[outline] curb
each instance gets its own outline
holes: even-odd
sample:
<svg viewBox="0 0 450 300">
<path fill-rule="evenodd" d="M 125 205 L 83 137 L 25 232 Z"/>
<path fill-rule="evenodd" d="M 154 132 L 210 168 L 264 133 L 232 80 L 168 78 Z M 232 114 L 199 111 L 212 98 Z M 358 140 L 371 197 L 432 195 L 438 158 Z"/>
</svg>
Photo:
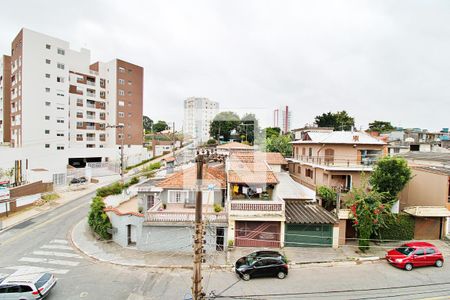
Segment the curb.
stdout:
<svg viewBox="0 0 450 300">
<path fill-rule="evenodd" d="M 72 227 L 69 234 L 69 239 L 72 244 L 79 252 L 92 259 L 102 262 L 120 266 L 133 267 L 145 268 L 160 269 L 181 269 L 192 270 L 192 265 L 166 265 L 164 266 L 160 265 L 146 264 L 134 263 L 130 263 L 114 260 L 110 260 L 98 257 L 98 256 L 85 252 L 74 239 L 74 230 L 76 226 L 82 226 L 81 223 L 86 221 L 86 218 L 83 218 Z M 289 264 L 289 266 L 295 269 L 300 268 L 304 266 L 330 267 L 342 265 L 358 265 L 364 263 L 374 263 L 382 260 L 380 257 L 369 257 L 365 258 L 354 258 L 338 260 L 322 261 L 316 261 L 293 263 Z M 206 265 L 201 269 L 229 270 L 233 268 L 233 265 Z"/>
<path fill-rule="evenodd" d="M 130 267 L 148 268 L 157 269 L 181 269 L 192 270 L 193 266 L 191 265 L 168 265 L 164 266 L 158 265 L 146 264 L 130 263 L 111 260 L 104 259 L 89 253 L 85 252 L 75 241 L 73 237 L 74 228 L 86 220 L 86 218 L 83 218 L 72 227 L 70 231 L 69 238 L 70 236 L 70 241 L 75 248 L 81 253 L 90 258 L 100 262 L 109 263 L 114 265 Z M 209 265 L 202 268 L 204 269 L 228 269 L 232 267 L 228 265 Z"/>
</svg>

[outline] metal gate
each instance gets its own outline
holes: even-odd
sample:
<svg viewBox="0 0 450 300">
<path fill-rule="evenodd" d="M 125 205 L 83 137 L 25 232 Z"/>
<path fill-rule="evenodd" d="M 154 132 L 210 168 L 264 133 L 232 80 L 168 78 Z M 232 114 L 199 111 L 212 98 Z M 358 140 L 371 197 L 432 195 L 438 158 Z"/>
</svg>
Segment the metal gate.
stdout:
<svg viewBox="0 0 450 300">
<path fill-rule="evenodd" d="M 332 237 L 333 233 L 333 226 L 330 224 L 286 224 L 285 243 L 285 247 L 331 247 L 333 239 Z"/>
</svg>

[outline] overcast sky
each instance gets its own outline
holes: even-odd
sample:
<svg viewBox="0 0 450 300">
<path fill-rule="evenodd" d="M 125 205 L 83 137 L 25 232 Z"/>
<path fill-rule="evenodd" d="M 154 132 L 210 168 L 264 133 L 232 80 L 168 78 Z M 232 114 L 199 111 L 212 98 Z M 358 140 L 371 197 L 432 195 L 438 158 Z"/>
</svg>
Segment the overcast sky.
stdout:
<svg viewBox="0 0 450 300">
<path fill-rule="evenodd" d="M 313 121 L 315 114 L 346 109 L 364 129 L 371 120 L 389 120 L 396 126 L 436 129 L 450 126 L 450 1 L 379 1 L 265 1 L 261 0 L 251 1 L 191 1 L 25 1 L 13 0 L 0 9 L 0 52 L 9 53 L 11 41 L 22 26 L 69 41 L 74 48 L 85 47 L 91 50 L 92 60 L 109 60 L 117 57 L 145 67 L 144 113 L 155 120 L 162 119 L 181 125 L 183 117 L 183 100 L 190 96 L 206 97 L 220 102 L 221 108 L 252 109 L 269 112 L 280 105 L 289 105 L 293 113 L 293 128 Z M 262 125 L 270 125 L 270 113 L 260 114 Z"/>
</svg>

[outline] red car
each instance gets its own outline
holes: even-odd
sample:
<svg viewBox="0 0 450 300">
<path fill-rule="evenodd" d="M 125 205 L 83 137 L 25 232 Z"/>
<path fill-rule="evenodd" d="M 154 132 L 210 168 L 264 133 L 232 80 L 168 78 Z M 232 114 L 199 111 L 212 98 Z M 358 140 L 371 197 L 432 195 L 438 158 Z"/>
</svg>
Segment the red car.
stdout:
<svg viewBox="0 0 450 300">
<path fill-rule="evenodd" d="M 431 266 L 442 267 L 444 262 L 444 258 L 441 252 L 433 245 L 429 243 L 425 242 L 412 242 L 403 245 L 398 248 L 391 250 L 386 254 L 386 258 L 389 263 L 395 266 L 409 271 L 413 269 L 413 267 L 427 266 Z"/>
</svg>

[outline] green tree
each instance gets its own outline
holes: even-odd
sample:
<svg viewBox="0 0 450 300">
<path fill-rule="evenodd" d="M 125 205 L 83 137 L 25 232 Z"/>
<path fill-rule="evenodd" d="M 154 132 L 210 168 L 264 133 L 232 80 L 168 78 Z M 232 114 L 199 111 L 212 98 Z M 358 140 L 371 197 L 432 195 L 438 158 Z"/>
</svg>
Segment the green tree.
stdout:
<svg viewBox="0 0 450 300">
<path fill-rule="evenodd" d="M 374 191 L 381 193 L 386 193 L 386 200 L 390 202 L 396 200 L 399 193 L 412 178 L 411 169 L 409 168 L 405 159 L 398 157 L 385 157 L 379 160 L 378 160 L 370 177 L 369 181 Z"/>
<path fill-rule="evenodd" d="M 151 132 L 153 128 L 153 120 L 151 119 L 147 116 L 143 116 L 143 127 L 146 132 Z"/>
<path fill-rule="evenodd" d="M 266 138 L 264 149 L 267 152 L 279 152 L 284 156 L 289 158 L 292 154 L 292 144 L 289 144 L 292 140 L 290 135 L 282 135 L 278 136 L 274 136 L 270 138 Z"/>
<path fill-rule="evenodd" d="M 369 131 L 373 131 L 381 133 L 384 133 L 393 131 L 395 128 L 390 122 L 384 121 L 380 121 L 376 120 L 370 123 L 369 124 Z"/>
<path fill-rule="evenodd" d="M 327 210 L 331 210 L 335 207 L 337 198 L 337 192 L 332 189 L 326 186 L 319 186 L 317 189 L 317 194 L 323 201 L 323 205 Z"/>
<path fill-rule="evenodd" d="M 111 239 L 111 234 L 107 231 L 113 227 L 107 215 L 104 211 L 105 205 L 102 197 L 96 196 L 92 200 L 88 217 L 88 223 L 91 229 L 99 235 L 103 239 Z"/>
<path fill-rule="evenodd" d="M 229 111 L 225 112 L 222 112 L 216 115 L 211 123 L 210 130 L 210 134 L 214 139 L 219 140 L 220 136 L 223 136 L 223 141 L 229 141 L 231 134 L 232 130 L 237 130 L 240 123 L 240 118 L 236 113 Z"/>
<path fill-rule="evenodd" d="M 159 119 L 157 123 L 154 123 L 152 128 L 154 132 L 160 132 L 169 128 L 168 124 L 164 121 L 160 120 Z"/>
<path fill-rule="evenodd" d="M 267 127 L 262 130 L 262 135 L 265 135 L 266 138 L 270 138 L 279 136 L 281 132 L 281 129 L 278 127 Z"/>
<path fill-rule="evenodd" d="M 347 205 L 350 209 L 351 213 L 350 215 L 353 221 L 353 225 L 358 234 L 358 244 L 360 250 L 365 251 L 370 248 L 370 240 L 373 235 L 379 235 L 379 230 L 387 225 L 384 224 L 386 217 L 391 215 L 389 204 L 385 204 L 385 194 L 374 191 L 367 192 L 365 187 L 355 188 L 348 194 L 346 202 Z"/>
<path fill-rule="evenodd" d="M 248 142 L 252 145 L 253 144 L 255 140 L 255 136 L 259 135 L 260 131 L 258 119 L 257 121 L 255 114 L 247 114 L 242 117 L 240 124 L 238 126 L 238 132 L 241 137 L 243 141 L 247 141 Z"/>
<path fill-rule="evenodd" d="M 333 130 L 347 130 L 345 131 L 351 130 L 354 126 L 354 118 L 349 116 L 347 112 L 344 110 L 345 111 L 340 111 L 333 113 L 332 112 L 324 113 L 321 115 L 315 117 L 315 124 L 320 127 L 331 127 L 335 129 Z"/>
</svg>

